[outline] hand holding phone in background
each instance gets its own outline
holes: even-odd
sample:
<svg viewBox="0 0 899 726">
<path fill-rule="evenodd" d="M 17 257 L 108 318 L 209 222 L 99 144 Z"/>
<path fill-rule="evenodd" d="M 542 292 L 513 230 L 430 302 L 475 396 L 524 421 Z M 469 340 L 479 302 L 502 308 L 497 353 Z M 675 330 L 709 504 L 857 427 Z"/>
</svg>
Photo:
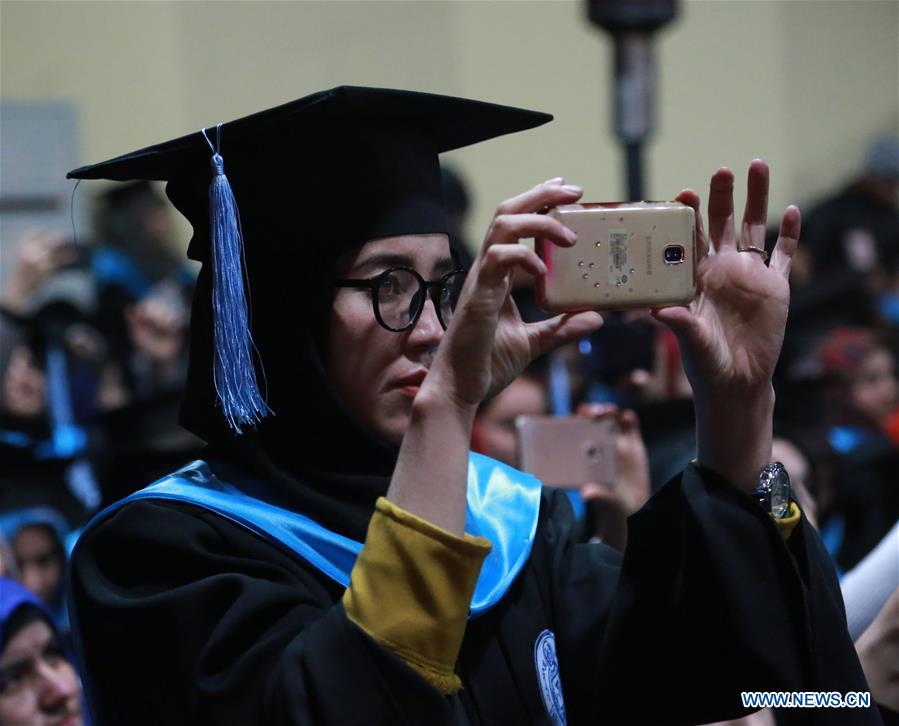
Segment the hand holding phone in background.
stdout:
<svg viewBox="0 0 899 726">
<path fill-rule="evenodd" d="M 17 257 L 12 274 L 8 275 L 0 295 L 0 306 L 17 315 L 26 315 L 33 295 L 55 274 L 65 266 L 78 261 L 79 249 L 60 233 L 54 232 L 30 230 L 17 243 Z"/>
<path fill-rule="evenodd" d="M 611 404 L 580 404 L 577 414 L 599 420 L 610 420 L 616 422 L 617 433 L 614 443 L 616 477 L 613 485 L 597 482 L 587 482 L 580 487 L 580 494 L 588 505 L 588 525 L 591 535 L 620 551 L 624 550 L 627 540 L 627 518 L 643 507 L 650 495 L 650 477 L 648 456 L 636 414 L 630 410 L 621 410 Z"/>
<path fill-rule="evenodd" d="M 533 474 L 548 486 L 579 489 L 581 495 L 588 504 L 589 534 L 622 551 L 627 539 L 627 517 L 639 510 L 650 496 L 650 478 L 648 457 L 636 415 L 632 410 L 619 410 L 614 404 L 580 404 L 576 416 L 519 416 L 516 420 L 519 469 Z"/>
<path fill-rule="evenodd" d="M 525 416 L 516 417 L 518 468 L 534 475 L 546 486 L 561 488 L 576 488 L 587 482 L 599 482 L 612 486 L 616 479 L 615 444 L 617 432 L 615 420 L 609 417 L 601 418 L 586 416 Z"/>
</svg>

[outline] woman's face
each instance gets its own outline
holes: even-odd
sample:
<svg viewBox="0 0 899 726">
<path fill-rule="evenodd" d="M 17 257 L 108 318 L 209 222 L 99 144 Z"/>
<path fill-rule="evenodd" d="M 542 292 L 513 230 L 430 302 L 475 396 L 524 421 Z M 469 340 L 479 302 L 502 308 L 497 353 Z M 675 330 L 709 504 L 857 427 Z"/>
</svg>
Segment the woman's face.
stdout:
<svg viewBox="0 0 899 726">
<path fill-rule="evenodd" d="M 47 525 L 32 525 L 22 528 L 13 540 L 11 546 L 19 567 L 22 584 L 46 603 L 54 603 L 62 583 L 64 565 L 61 544 L 52 530 Z"/>
<path fill-rule="evenodd" d="M 81 714 L 81 689 L 75 670 L 64 655 L 59 641 L 45 622 L 39 620 L 26 625 L 13 636 L 0 655 L 0 726 L 27 724 L 31 726 L 80 726 L 83 722 Z"/>
<path fill-rule="evenodd" d="M 853 377 L 850 393 L 852 407 L 865 418 L 874 423 L 878 423 L 891 413 L 899 401 L 899 383 L 896 378 L 893 358 L 887 350 L 878 349 L 867 356 L 857 368 Z"/>
<path fill-rule="evenodd" d="M 399 445 L 409 423 L 412 403 L 429 368 L 444 332 L 430 296 L 415 326 L 402 332 L 392 332 L 380 326 L 373 313 L 371 290 L 362 288 L 337 288 L 331 313 L 329 356 L 327 365 L 328 377 L 344 405 L 371 432 L 384 441 Z M 371 241 L 363 245 L 348 265 L 338 272 L 341 277 L 357 279 L 371 278 L 389 268 L 400 266 L 412 268 L 426 280 L 436 280 L 455 268 L 449 249 L 447 236 L 442 234 L 393 236 Z"/>
</svg>

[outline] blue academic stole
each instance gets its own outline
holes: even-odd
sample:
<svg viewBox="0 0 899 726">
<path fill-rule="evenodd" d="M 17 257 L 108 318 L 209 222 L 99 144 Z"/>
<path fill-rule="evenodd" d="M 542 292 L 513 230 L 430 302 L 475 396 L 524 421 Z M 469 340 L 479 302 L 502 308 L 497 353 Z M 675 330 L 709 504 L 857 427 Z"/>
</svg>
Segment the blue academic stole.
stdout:
<svg viewBox="0 0 899 726">
<path fill-rule="evenodd" d="M 128 503 L 140 500 L 163 500 L 191 504 L 213 512 L 249 530 L 283 550 L 293 553 L 345 588 L 349 584 L 351 571 L 363 544 L 327 529 L 308 517 L 250 496 L 235 486 L 217 478 L 204 461 L 198 460 L 115 503 L 95 516 L 85 529 L 89 529 Z M 493 546 L 482 567 L 471 602 L 471 618 L 487 611 L 502 598 L 519 573 L 530 554 L 539 515 L 541 484 L 536 478 L 483 455 L 471 452 L 469 456 L 467 494 L 466 532 L 489 540 Z"/>
</svg>

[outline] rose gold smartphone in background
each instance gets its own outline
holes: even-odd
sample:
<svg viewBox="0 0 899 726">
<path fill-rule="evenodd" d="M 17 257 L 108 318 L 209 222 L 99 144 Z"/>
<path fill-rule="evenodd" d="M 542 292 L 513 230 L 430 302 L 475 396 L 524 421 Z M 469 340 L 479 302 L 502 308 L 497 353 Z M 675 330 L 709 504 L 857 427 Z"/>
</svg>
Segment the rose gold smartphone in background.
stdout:
<svg viewBox="0 0 899 726">
<path fill-rule="evenodd" d="M 553 313 L 591 309 L 617 310 L 687 304 L 696 296 L 696 260 L 695 217 L 693 209 L 679 202 L 628 202 L 624 203 L 591 203 L 566 205 L 550 210 L 548 214 L 577 233 L 578 239 L 574 246 L 566 249 L 544 239 L 535 239 L 535 248 L 549 271 L 537 280 L 536 289 L 537 302 L 545 311 Z"/>
<path fill-rule="evenodd" d="M 617 424 L 612 418 L 595 420 L 581 416 L 521 416 L 516 419 L 516 431 L 518 443 L 518 464 L 520 470 L 533 474 L 546 486 L 574 488 L 589 482 L 615 485 L 615 442 L 617 434 Z"/>
</svg>

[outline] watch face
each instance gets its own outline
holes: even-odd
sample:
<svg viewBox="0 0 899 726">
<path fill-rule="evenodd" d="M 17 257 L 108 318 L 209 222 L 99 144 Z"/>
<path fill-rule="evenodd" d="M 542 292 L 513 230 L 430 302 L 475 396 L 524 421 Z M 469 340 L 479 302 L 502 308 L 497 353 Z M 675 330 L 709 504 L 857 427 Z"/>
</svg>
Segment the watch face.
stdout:
<svg viewBox="0 0 899 726">
<path fill-rule="evenodd" d="M 789 515 L 790 511 L 790 495 L 789 480 L 787 475 L 785 469 L 781 468 L 772 478 L 770 499 L 772 516 L 776 519 L 780 519 Z"/>
<path fill-rule="evenodd" d="M 780 519 L 786 517 L 789 513 L 789 498 L 784 490 L 784 487 L 775 486 L 772 490 L 771 497 L 771 513 L 775 519 Z"/>
</svg>

